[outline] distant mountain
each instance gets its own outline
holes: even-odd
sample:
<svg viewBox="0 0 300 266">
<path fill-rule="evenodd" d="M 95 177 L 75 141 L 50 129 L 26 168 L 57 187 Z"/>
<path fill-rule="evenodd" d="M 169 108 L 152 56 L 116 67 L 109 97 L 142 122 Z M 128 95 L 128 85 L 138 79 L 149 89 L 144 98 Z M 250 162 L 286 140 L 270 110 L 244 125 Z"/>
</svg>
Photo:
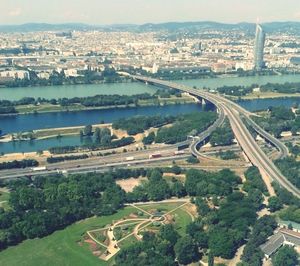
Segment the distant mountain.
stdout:
<svg viewBox="0 0 300 266">
<path fill-rule="evenodd" d="M 97 27 L 95 27 L 90 25 L 78 23 L 55 24 L 40 23 L 26 23 L 28 24 L 16 25 L 0 25 L 0 32 L 27 32 L 48 31 L 57 31 L 76 30 L 80 31 L 87 30 L 91 30 L 95 28 Z"/>
<path fill-rule="evenodd" d="M 155 23 L 149 23 L 141 25 L 129 24 L 101 25 L 91 25 L 80 23 L 51 24 L 43 23 L 31 23 L 19 25 L 0 25 L 0 32 L 25 32 L 48 31 L 66 31 L 70 30 L 85 31 L 90 30 L 113 31 L 132 31 L 137 32 L 160 31 L 167 31 L 171 32 L 182 31 L 193 31 L 216 30 L 223 30 L 227 31 L 234 30 L 250 31 L 253 32 L 255 28 L 255 23 L 244 23 L 230 24 L 207 21 L 202 21 L 200 22 L 172 22 L 153 24 Z M 289 32 L 297 34 L 300 34 L 300 22 L 272 22 L 263 24 L 264 29 L 268 32 Z"/>
</svg>

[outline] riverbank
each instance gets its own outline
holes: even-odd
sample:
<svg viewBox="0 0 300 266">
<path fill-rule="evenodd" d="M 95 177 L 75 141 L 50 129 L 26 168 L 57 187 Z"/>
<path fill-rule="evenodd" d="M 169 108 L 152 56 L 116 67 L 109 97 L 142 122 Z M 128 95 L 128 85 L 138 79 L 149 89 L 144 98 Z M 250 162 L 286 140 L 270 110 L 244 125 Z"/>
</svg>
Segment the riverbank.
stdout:
<svg viewBox="0 0 300 266">
<path fill-rule="evenodd" d="M 21 115 L 33 113 L 35 114 L 40 113 L 68 112 L 81 111 L 96 110 L 100 110 L 120 108 L 143 106 L 154 106 L 158 105 L 163 106 L 163 105 L 182 104 L 187 104 L 195 102 L 195 98 L 184 93 L 181 97 L 172 96 L 168 98 L 158 98 L 143 100 L 138 100 L 138 102 L 134 104 L 120 105 L 97 106 L 87 107 L 81 104 L 74 104 L 66 106 L 56 105 L 48 103 L 45 103 L 37 105 L 29 104 L 31 105 L 20 105 L 15 107 L 17 113 L 7 114 L 0 114 L 0 116 L 17 115 Z"/>
<path fill-rule="evenodd" d="M 249 95 L 239 97 L 227 96 L 235 100 L 241 99 L 242 100 L 248 100 L 265 99 L 278 99 L 283 98 L 281 99 L 288 98 L 300 98 L 300 93 L 292 93 L 288 94 L 284 93 L 268 92 L 254 92 L 250 94 L 247 94 Z"/>
<path fill-rule="evenodd" d="M 41 140 L 53 138 L 59 138 L 67 136 L 78 136 L 79 138 L 80 132 L 80 131 L 84 129 L 85 126 L 76 126 L 72 127 L 63 127 L 59 128 L 41 129 L 31 131 L 33 139 L 30 139 L 33 140 Z M 29 141 L 31 140 L 29 139 L 21 139 L 23 138 L 18 139 L 16 138 L 18 134 L 19 133 L 13 133 L 11 134 L 3 135 L 1 139 L 0 137 L 0 142 L 6 143 L 16 141 Z M 108 128 L 114 133 L 112 134 L 117 134 L 120 138 L 120 134 L 115 131 L 113 131 L 111 122 L 106 124 L 96 124 L 91 126 L 94 128 Z M 123 133 L 121 137 L 125 136 L 124 135 Z M 24 134 L 26 134 L 25 131 Z"/>
</svg>

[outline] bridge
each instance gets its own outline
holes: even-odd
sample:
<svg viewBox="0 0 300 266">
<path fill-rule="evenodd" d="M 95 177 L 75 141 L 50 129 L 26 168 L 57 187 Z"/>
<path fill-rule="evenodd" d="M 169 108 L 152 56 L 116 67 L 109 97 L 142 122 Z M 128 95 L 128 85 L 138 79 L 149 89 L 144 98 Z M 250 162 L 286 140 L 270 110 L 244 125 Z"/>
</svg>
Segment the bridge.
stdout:
<svg viewBox="0 0 300 266">
<path fill-rule="evenodd" d="M 252 127 L 254 130 L 268 142 L 278 149 L 279 153 L 278 158 L 283 158 L 288 155 L 288 150 L 286 146 L 277 139 L 264 130 L 251 119 L 251 113 L 232 101 L 217 94 L 215 94 L 202 90 L 191 88 L 190 87 L 172 82 L 161 80 L 135 75 L 127 75 L 135 80 L 162 87 L 179 90 L 204 99 L 210 102 L 216 106 L 220 117 L 218 119 L 205 134 L 210 134 L 219 126 L 224 122 L 225 116 L 229 119 L 233 132 L 238 142 L 244 153 L 252 164 L 258 168 L 271 196 L 275 194 L 273 187 L 270 182 L 274 181 L 300 199 L 300 192 L 280 171 L 273 162 L 263 151 L 250 133 L 245 123 Z M 197 154 L 197 143 L 193 143 L 191 147 L 193 154 Z M 200 137 L 200 141 L 207 137 L 207 135 Z"/>
</svg>

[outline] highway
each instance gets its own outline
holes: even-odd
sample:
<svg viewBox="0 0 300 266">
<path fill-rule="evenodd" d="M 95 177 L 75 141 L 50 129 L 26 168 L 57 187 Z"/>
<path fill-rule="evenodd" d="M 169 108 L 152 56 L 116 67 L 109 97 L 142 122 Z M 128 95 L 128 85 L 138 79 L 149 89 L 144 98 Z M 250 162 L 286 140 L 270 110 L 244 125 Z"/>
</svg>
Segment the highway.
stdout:
<svg viewBox="0 0 300 266">
<path fill-rule="evenodd" d="M 288 155 L 288 150 L 285 145 L 258 126 L 250 117 L 252 114 L 235 103 L 219 95 L 207 92 L 207 91 L 191 88 L 184 85 L 178 84 L 172 82 L 160 80 L 139 76 L 131 76 L 133 79 L 158 86 L 175 89 L 189 93 L 195 96 L 200 97 L 214 104 L 218 109 L 220 116 L 224 113 L 229 119 L 232 129 L 239 144 L 246 155 L 252 164 L 258 167 L 266 184 L 270 194 L 274 196 L 274 191 L 271 185 L 271 181 L 275 181 L 294 195 L 300 199 L 300 191 L 294 185 L 289 182 L 266 154 L 262 150 L 258 145 L 243 122 L 242 118 L 243 116 L 246 120 L 256 131 L 260 135 L 279 150 L 280 154 L 280 159 Z M 191 147 L 197 150 L 195 145 Z"/>
<path fill-rule="evenodd" d="M 235 103 L 219 95 L 202 90 L 191 88 L 181 84 L 139 76 L 131 76 L 133 79 L 158 86 L 175 89 L 189 93 L 194 96 L 202 98 L 214 104 L 217 108 L 219 116 L 217 120 L 206 130 L 200 134 L 197 138 L 192 141 L 186 141 L 185 144 L 190 144 L 190 151 L 193 155 L 203 159 L 210 158 L 198 152 L 198 146 L 206 140 L 216 128 L 222 125 L 226 117 L 228 118 L 236 138 L 241 148 L 252 164 L 258 167 L 261 173 L 271 195 L 273 195 L 274 191 L 271 185 L 272 180 L 278 182 L 281 186 L 285 188 L 296 196 L 300 198 L 300 191 L 286 179 L 268 156 L 263 152 L 254 139 L 245 125 L 243 119 L 252 127 L 256 130 L 257 133 L 278 149 L 280 159 L 288 155 L 288 150 L 286 146 L 278 140 L 258 126 L 251 118 L 252 114 Z M 100 157 L 82 161 L 68 162 L 52 165 L 45 171 L 33 173 L 31 169 L 1 171 L 1 178 L 14 178 L 21 177 L 25 175 L 37 175 L 54 173 L 61 170 L 65 170 L 69 173 L 89 172 L 123 166 L 134 164 L 135 165 L 144 165 L 157 161 L 178 159 L 180 156 L 174 156 L 174 151 L 178 146 L 175 145 L 159 149 L 167 152 L 173 149 L 173 153 L 163 155 L 163 158 L 155 159 L 146 158 L 149 154 L 154 152 L 155 150 L 138 151 L 134 153 L 126 153 L 120 157 L 120 154 L 110 157 Z M 134 161 L 126 162 L 125 156 L 134 156 Z M 234 162 L 232 166 L 238 166 Z M 186 154 L 181 157 L 187 158 Z M 229 162 L 227 167 L 231 166 Z"/>
</svg>

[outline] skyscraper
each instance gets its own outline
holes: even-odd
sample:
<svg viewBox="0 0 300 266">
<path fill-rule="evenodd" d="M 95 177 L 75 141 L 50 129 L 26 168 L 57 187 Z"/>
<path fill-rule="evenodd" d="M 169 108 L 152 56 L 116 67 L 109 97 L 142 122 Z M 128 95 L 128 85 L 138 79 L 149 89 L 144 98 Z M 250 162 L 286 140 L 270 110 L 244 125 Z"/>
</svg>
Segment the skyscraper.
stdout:
<svg viewBox="0 0 300 266">
<path fill-rule="evenodd" d="M 266 35 L 261 25 L 257 24 L 256 31 L 255 43 L 254 50 L 254 69 L 258 71 L 262 70 L 262 67 L 263 69 L 265 65 L 264 60 L 264 53 L 265 39 Z"/>
</svg>

